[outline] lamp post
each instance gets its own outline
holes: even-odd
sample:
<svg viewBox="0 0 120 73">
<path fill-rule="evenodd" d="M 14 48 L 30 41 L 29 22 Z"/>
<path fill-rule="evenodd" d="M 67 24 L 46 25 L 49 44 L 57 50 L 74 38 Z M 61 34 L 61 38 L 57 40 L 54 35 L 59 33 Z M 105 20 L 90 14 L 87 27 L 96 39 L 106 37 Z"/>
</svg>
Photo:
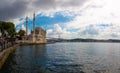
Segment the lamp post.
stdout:
<svg viewBox="0 0 120 73">
<path fill-rule="evenodd" d="M 1 30 L 0 32 L 0 38 L 2 35 Z"/>
<path fill-rule="evenodd" d="M 5 36 L 4 40 L 5 42 L 4 47 L 7 48 L 7 45 L 8 41 L 7 43 L 8 32 L 7 31 L 3 31 L 5 32 Z"/>
<path fill-rule="evenodd" d="M 1 30 L 0 32 L 0 52 L 2 49 L 2 37 L 1 39 L 2 35 Z"/>
</svg>

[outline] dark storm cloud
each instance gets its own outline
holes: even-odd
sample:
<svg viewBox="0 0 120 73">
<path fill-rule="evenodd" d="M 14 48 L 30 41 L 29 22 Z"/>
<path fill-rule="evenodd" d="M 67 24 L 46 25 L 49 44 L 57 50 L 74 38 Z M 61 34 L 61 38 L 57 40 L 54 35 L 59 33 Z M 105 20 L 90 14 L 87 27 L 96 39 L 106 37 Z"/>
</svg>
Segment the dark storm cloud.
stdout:
<svg viewBox="0 0 120 73">
<path fill-rule="evenodd" d="M 22 1 L 18 0 L 14 1 L 15 2 L 9 2 L 13 0 L 11 0 L 7 1 L 9 0 L 4 0 L 0 2 L 0 20 L 6 20 L 13 19 L 19 17 L 23 15 L 27 8 L 27 2 L 20 0 Z M 4 3 L 1 3 L 2 2 Z"/>
<path fill-rule="evenodd" d="M 65 0 L 1 0 L 0 3 L 0 21 L 3 20 L 9 20 L 19 18 L 26 14 L 26 13 L 36 10 L 46 10 L 55 9 L 59 7 L 65 8 L 75 6 L 79 6 L 83 4 L 85 4 L 83 3 L 87 0 L 69 0 L 65 2 Z"/>
<path fill-rule="evenodd" d="M 85 3 L 84 2 L 88 1 L 86 0 L 35 0 L 33 3 L 33 5 L 37 7 L 37 8 L 46 9 L 52 9 L 50 8 L 54 9 L 58 7 L 66 8 L 67 7 L 81 6 Z"/>
<path fill-rule="evenodd" d="M 82 6 L 84 3 L 85 2 L 88 0 L 68 0 L 70 1 L 66 3 L 62 3 L 61 1 L 61 6 L 69 7 L 70 5 L 70 7 L 73 6 Z"/>
<path fill-rule="evenodd" d="M 32 3 L 36 8 L 45 9 L 49 9 L 57 7 L 55 0 L 36 0 Z"/>
</svg>

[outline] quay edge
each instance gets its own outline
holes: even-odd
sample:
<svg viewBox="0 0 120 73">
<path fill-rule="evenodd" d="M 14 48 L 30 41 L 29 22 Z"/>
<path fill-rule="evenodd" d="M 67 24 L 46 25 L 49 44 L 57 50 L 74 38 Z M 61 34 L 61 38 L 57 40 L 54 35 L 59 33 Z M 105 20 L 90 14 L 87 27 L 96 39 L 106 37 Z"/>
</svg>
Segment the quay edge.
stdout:
<svg viewBox="0 0 120 73">
<path fill-rule="evenodd" d="M 18 45 L 19 44 L 15 45 L 14 46 L 2 51 L 1 53 L 0 51 L 0 70 L 9 56 L 10 54 L 11 53 L 15 50 Z"/>
</svg>

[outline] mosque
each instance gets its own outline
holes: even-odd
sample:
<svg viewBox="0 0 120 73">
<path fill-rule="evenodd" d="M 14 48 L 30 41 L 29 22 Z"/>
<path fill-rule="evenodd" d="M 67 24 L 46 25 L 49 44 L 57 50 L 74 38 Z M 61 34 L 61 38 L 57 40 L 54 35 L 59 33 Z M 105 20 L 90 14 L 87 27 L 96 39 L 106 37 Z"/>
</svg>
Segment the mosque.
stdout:
<svg viewBox="0 0 120 73">
<path fill-rule="evenodd" d="M 47 42 L 46 39 L 46 30 L 44 30 L 44 29 L 40 27 L 36 27 L 36 22 L 35 24 L 36 19 L 35 16 L 35 12 L 33 15 L 33 29 L 29 35 L 28 34 L 28 17 L 26 17 L 26 35 L 24 39 L 26 40 L 23 42 L 30 43 L 35 43 L 39 44 L 42 43 L 46 43 Z"/>
</svg>

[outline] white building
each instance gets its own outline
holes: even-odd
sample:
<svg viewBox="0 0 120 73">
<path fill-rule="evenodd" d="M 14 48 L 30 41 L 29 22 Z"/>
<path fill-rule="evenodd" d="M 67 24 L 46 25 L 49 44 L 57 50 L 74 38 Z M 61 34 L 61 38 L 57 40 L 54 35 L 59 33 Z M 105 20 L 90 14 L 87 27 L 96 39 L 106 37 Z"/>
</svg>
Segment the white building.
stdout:
<svg viewBox="0 0 120 73">
<path fill-rule="evenodd" d="M 24 39 L 26 38 L 27 39 L 23 42 L 30 43 L 46 43 L 47 42 L 46 39 L 46 32 L 43 28 L 39 27 L 35 27 L 35 14 L 34 12 L 33 19 L 33 31 L 31 31 L 30 35 L 27 35 L 28 27 L 28 18 L 26 16 L 26 37 Z"/>
<path fill-rule="evenodd" d="M 40 27 L 36 27 L 35 29 L 35 33 L 32 31 L 30 35 L 28 36 L 28 40 L 31 40 L 31 42 L 36 43 L 46 43 L 46 31 Z"/>
</svg>

